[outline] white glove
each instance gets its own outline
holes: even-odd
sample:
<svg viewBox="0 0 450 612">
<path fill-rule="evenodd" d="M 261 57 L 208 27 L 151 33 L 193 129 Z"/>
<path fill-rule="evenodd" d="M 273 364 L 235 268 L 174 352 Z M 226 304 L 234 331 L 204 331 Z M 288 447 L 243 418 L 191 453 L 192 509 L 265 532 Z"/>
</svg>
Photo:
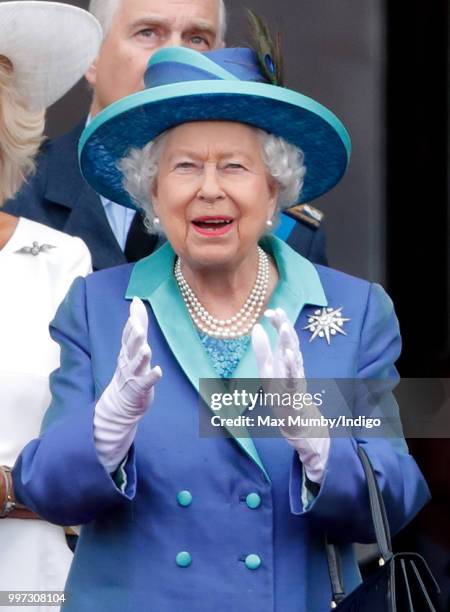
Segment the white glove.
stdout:
<svg viewBox="0 0 450 612">
<path fill-rule="evenodd" d="M 252 332 L 252 344 L 258 367 L 260 378 L 273 379 L 286 379 L 285 392 L 306 393 L 306 384 L 303 360 L 298 336 L 283 309 L 278 308 L 274 310 L 266 310 L 265 315 L 278 333 L 278 341 L 275 354 L 272 353 L 269 338 L 261 325 L 255 325 Z M 310 481 L 321 484 L 329 453 L 330 443 L 329 435 L 320 438 L 302 437 L 292 437 L 292 431 L 286 428 L 281 428 L 282 435 L 297 452 Z M 320 418 L 320 412 L 315 404 L 302 407 L 301 416 L 305 418 Z M 284 416 L 289 416 L 287 411 Z M 301 433 L 305 435 L 307 431 Z"/>
<path fill-rule="evenodd" d="M 130 306 L 130 315 L 123 330 L 121 350 L 118 357 L 116 369 L 111 381 L 96 404 L 94 418 L 94 437 L 96 450 L 100 461 L 110 473 L 115 471 L 128 452 L 134 439 L 138 422 L 152 403 L 154 396 L 154 384 L 163 376 L 160 366 L 151 367 L 151 351 L 147 342 L 148 326 L 148 319 L 145 307 L 140 299 L 134 298 Z"/>
</svg>

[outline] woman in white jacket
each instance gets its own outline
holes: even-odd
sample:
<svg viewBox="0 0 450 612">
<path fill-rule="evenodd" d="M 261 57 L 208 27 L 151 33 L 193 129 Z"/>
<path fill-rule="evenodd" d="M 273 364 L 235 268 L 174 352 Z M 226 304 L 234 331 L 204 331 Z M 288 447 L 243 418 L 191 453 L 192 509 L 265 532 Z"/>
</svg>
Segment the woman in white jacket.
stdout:
<svg viewBox="0 0 450 612">
<path fill-rule="evenodd" d="M 49 373 L 59 366 L 59 347 L 49 336 L 48 325 L 74 278 L 86 275 L 92 269 L 89 252 L 83 241 L 24 218 L 17 218 L 0 211 L 0 511 L 0 557 L 0 591 L 50 591 L 63 590 L 72 555 L 66 543 L 63 528 L 45 522 L 25 508 L 14 504 L 13 485 L 9 469 L 24 445 L 39 433 L 42 417 L 49 402 Z M 61 3 L 20 1 L 0 3 L 0 206 L 18 190 L 34 168 L 33 158 L 42 141 L 46 109 L 74 85 L 94 59 L 101 39 L 101 28 L 94 18 L 83 10 Z M 34 600 L 33 610 L 56 610 L 45 606 L 42 597 Z"/>
</svg>

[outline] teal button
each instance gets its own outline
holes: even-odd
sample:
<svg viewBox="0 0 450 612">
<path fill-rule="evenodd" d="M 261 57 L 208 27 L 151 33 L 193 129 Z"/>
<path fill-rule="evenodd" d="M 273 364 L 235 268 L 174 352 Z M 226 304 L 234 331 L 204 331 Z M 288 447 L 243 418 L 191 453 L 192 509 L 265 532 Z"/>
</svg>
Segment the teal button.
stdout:
<svg viewBox="0 0 450 612">
<path fill-rule="evenodd" d="M 255 570 L 259 568 L 261 564 L 261 558 L 256 554 L 249 554 L 245 559 L 245 564 L 247 568 L 251 570 Z"/>
<path fill-rule="evenodd" d="M 176 564 L 180 567 L 184 567 L 182 568 L 188 567 L 190 566 L 192 562 L 192 558 L 189 552 L 185 551 L 184 551 L 177 553 L 176 560 Z"/>
<path fill-rule="evenodd" d="M 253 493 L 248 494 L 246 498 L 246 503 L 249 509 L 256 509 L 260 507 L 261 503 L 261 498 L 258 494 L 253 492 Z"/>
<path fill-rule="evenodd" d="M 184 491 L 180 491 L 177 495 L 177 501 L 180 506 L 186 507 L 191 505 L 193 498 L 191 492 L 187 490 L 182 490 Z"/>
</svg>

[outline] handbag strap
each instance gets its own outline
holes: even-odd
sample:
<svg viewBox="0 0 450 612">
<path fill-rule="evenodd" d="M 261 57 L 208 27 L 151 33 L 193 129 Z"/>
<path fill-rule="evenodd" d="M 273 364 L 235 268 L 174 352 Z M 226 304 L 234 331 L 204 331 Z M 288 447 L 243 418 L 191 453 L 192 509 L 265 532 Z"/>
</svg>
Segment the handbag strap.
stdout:
<svg viewBox="0 0 450 612">
<path fill-rule="evenodd" d="M 378 483 L 376 479 L 374 470 L 366 451 L 361 445 L 358 445 L 358 454 L 361 460 L 364 470 L 368 487 L 369 497 L 371 509 L 371 514 L 373 522 L 377 544 L 380 556 L 386 563 L 393 555 L 391 541 L 390 529 L 384 502 Z"/>
<path fill-rule="evenodd" d="M 327 537 L 325 537 L 325 545 L 330 579 L 332 590 L 332 599 L 331 606 L 332 608 L 336 607 L 338 603 L 345 598 L 345 594 L 341 568 L 340 557 L 339 552 L 336 546 L 328 541 Z"/>
<path fill-rule="evenodd" d="M 384 502 L 369 458 L 366 452 L 362 446 L 358 444 L 357 451 L 363 467 L 367 483 L 370 505 L 372 521 L 375 533 L 379 556 L 379 564 L 384 565 L 393 555 L 392 551 L 390 531 Z M 326 538 L 325 545 L 329 572 L 333 596 L 331 606 L 333 609 L 345 596 L 345 592 L 342 575 L 340 554 L 338 548 Z"/>
</svg>

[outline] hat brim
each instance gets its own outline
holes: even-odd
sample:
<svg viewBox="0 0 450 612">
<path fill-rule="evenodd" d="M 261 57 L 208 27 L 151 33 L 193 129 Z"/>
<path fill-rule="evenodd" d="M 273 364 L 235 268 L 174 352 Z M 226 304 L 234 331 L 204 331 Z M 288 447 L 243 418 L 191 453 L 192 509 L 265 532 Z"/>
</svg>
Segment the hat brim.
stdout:
<svg viewBox="0 0 450 612">
<path fill-rule="evenodd" d="M 35 111 L 43 110 L 58 100 L 81 78 L 95 58 L 102 39 L 102 29 L 97 20 L 86 11 L 77 7 L 56 2 L 20 0 L 0 3 L 0 55 L 5 55 L 12 62 L 17 85 L 30 110 Z"/>
<path fill-rule="evenodd" d="M 79 156 L 81 170 L 85 178 L 95 191 L 113 202 L 132 208 L 137 208 L 123 186 L 123 176 L 117 164 L 133 148 L 141 148 L 167 129 L 189 122 L 216 120 L 232 121 L 254 126 L 281 137 L 303 150 L 307 171 L 303 188 L 299 201 L 308 202 L 327 192 L 340 180 L 348 164 L 351 146 L 349 135 L 340 120 L 326 108 L 312 99 L 291 90 L 265 84 L 242 81 L 209 80 L 178 83 L 148 89 L 119 100 L 100 113 L 85 129 L 79 142 Z"/>
</svg>

